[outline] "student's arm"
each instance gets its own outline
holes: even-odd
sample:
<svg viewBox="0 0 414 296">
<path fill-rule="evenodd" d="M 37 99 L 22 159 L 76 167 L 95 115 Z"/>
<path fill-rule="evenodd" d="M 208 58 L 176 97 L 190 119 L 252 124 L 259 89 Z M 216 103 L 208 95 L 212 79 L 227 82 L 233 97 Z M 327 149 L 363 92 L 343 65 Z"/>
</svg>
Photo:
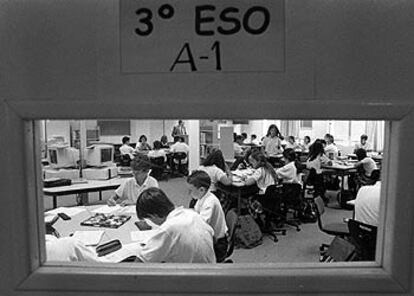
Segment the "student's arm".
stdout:
<svg viewBox="0 0 414 296">
<path fill-rule="evenodd" d="M 144 245 L 137 257 L 143 262 L 164 262 L 167 257 L 174 247 L 174 243 L 171 238 L 166 231 L 162 229 L 158 229 L 157 233 L 148 240 L 145 246 Z"/>
<path fill-rule="evenodd" d="M 114 196 L 110 197 L 107 201 L 107 205 L 110 206 L 115 206 L 117 202 L 117 200 L 121 199 L 120 198 L 119 196 L 115 194 Z"/>
<path fill-rule="evenodd" d="M 226 172 L 221 171 L 221 169 L 218 169 L 217 178 L 219 181 L 221 183 L 225 185 L 231 185 L 232 183 L 232 175 L 226 164 Z"/>
<path fill-rule="evenodd" d="M 199 213 L 201 217 L 202 217 L 205 222 L 210 225 L 213 214 L 213 207 L 214 206 L 210 205 L 206 207 L 201 209 Z"/>
<path fill-rule="evenodd" d="M 115 206 L 118 200 L 120 200 L 122 198 L 125 186 L 128 181 L 119 186 L 115 191 L 115 195 L 111 197 L 107 200 L 107 205 L 110 206 Z"/>
<path fill-rule="evenodd" d="M 249 186 L 252 185 L 256 184 L 259 179 L 261 178 L 263 169 L 257 169 L 253 174 L 252 176 L 247 178 L 245 181 L 245 185 Z"/>
<path fill-rule="evenodd" d="M 286 165 L 282 167 L 277 169 L 276 172 L 278 178 L 281 179 L 290 179 L 293 174 L 292 175 L 291 169 Z"/>
</svg>

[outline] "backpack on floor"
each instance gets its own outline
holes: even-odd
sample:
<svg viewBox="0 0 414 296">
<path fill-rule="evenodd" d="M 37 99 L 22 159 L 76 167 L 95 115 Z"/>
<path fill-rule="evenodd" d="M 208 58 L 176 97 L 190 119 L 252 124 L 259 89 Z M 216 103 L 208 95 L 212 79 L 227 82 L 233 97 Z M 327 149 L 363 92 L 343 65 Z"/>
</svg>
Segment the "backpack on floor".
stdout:
<svg viewBox="0 0 414 296">
<path fill-rule="evenodd" d="M 315 223 L 317 220 L 315 205 L 313 201 L 306 200 L 303 204 L 301 210 L 298 214 L 300 221 L 304 223 Z"/>
<path fill-rule="evenodd" d="M 263 236 L 261 231 L 258 225 L 252 216 L 248 214 L 244 215 L 241 215 L 238 217 L 238 221 L 235 232 L 235 243 L 236 247 L 241 248 L 252 248 L 262 244 L 262 240 Z"/>
</svg>

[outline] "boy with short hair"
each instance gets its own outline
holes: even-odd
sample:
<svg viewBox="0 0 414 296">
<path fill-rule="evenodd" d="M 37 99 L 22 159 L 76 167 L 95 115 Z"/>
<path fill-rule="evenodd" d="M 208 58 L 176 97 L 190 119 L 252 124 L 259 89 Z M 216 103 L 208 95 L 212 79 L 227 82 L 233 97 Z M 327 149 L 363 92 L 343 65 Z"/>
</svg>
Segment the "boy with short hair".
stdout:
<svg viewBox="0 0 414 296">
<path fill-rule="evenodd" d="M 204 220 L 214 229 L 214 249 L 216 256 L 217 262 L 223 262 L 226 256 L 228 243 L 226 233 L 227 233 L 227 229 L 224 212 L 218 199 L 214 194 L 209 191 L 209 188 L 211 184 L 211 180 L 208 174 L 203 171 L 199 170 L 193 172 L 187 179 L 188 186 L 190 195 L 193 199 L 197 200 L 194 207 L 194 210 L 199 213 Z"/>
<path fill-rule="evenodd" d="M 132 160 L 130 165 L 133 172 L 133 177 L 128 179 L 125 183 L 121 184 L 115 191 L 115 196 L 108 199 L 107 204 L 114 207 L 119 199 L 121 202 L 121 206 L 135 204 L 139 195 L 146 189 L 152 187 L 159 187 L 157 180 L 149 175 L 151 168 L 151 164 L 147 156 L 142 155 Z"/>
<path fill-rule="evenodd" d="M 173 204 L 161 189 L 157 188 L 148 188 L 140 194 L 136 203 L 136 210 L 138 218 L 146 220 L 149 225 L 158 225 L 154 228 L 156 233 L 151 237 L 137 254 L 138 259 L 143 262 L 164 262 L 187 263 L 216 263 L 213 246 L 213 230 L 197 213 L 192 210 L 181 207 L 175 208 Z"/>
</svg>

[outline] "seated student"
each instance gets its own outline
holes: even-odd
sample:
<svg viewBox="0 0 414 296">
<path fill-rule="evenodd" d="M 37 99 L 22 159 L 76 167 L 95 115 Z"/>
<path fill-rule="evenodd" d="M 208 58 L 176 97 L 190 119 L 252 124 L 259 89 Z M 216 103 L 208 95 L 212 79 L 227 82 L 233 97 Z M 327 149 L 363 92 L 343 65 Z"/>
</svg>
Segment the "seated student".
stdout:
<svg viewBox="0 0 414 296">
<path fill-rule="evenodd" d="M 369 185 L 376 181 L 373 181 L 371 178 L 372 172 L 377 169 L 377 166 L 374 160 L 370 157 L 368 157 L 366 151 L 363 149 L 358 149 L 356 152 L 357 159 L 358 161 L 355 165 L 358 169 L 357 179 L 357 183 L 359 183 L 359 185 Z"/>
<path fill-rule="evenodd" d="M 87 247 L 80 241 L 72 237 L 64 237 L 58 238 L 52 235 L 46 234 L 45 238 L 46 246 L 46 257 L 48 261 L 75 261 L 96 262 L 100 261 L 95 251 Z"/>
<path fill-rule="evenodd" d="M 243 150 L 241 146 L 243 143 L 243 136 L 237 134 L 235 142 L 233 143 L 234 155 L 236 157 L 242 157 L 243 155 Z"/>
<path fill-rule="evenodd" d="M 299 144 L 297 144 L 295 139 L 294 136 L 290 136 L 289 135 L 288 140 L 286 144 L 285 149 L 291 149 L 295 150 L 296 149 L 300 149 L 300 148 Z"/>
<path fill-rule="evenodd" d="M 255 171 L 251 177 L 245 178 L 245 183 L 247 186 L 255 184 L 259 187 L 259 195 L 264 195 L 266 190 L 268 186 L 277 184 L 277 176 L 275 171 L 273 167 L 267 160 L 264 154 L 258 151 L 253 151 L 250 155 L 248 159 L 251 165 L 255 170 Z"/>
<path fill-rule="evenodd" d="M 189 146 L 185 143 L 184 142 L 183 138 L 179 136 L 175 136 L 174 139 L 174 144 L 170 146 L 170 152 L 175 153 L 179 152 L 183 152 L 187 154 L 188 156 L 189 150 Z M 187 158 L 184 159 L 186 160 L 182 160 L 182 163 L 186 163 L 187 162 Z"/>
<path fill-rule="evenodd" d="M 143 262 L 164 262 L 187 263 L 216 263 L 213 245 L 213 230 L 203 219 L 199 214 L 192 210 L 181 207 L 175 208 L 173 204 L 168 198 L 163 191 L 157 188 L 148 188 L 139 195 L 136 204 L 136 209 L 138 218 L 147 221 L 148 224 L 157 225 L 153 228 L 157 231 L 146 243 L 137 255 L 138 259 Z"/>
<path fill-rule="evenodd" d="M 199 170 L 200 171 L 194 171 L 187 179 L 188 187 L 191 198 L 195 199 L 196 203 L 193 209 L 214 229 L 214 249 L 217 261 L 218 262 L 224 261 L 227 251 L 227 246 L 228 244 L 226 235 L 227 229 L 225 215 L 219 200 L 209 189 L 211 184 L 211 179 L 207 173 Z"/>
<path fill-rule="evenodd" d="M 166 135 L 163 135 L 160 140 L 162 148 L 169 148 L 168 139 Z"/>
<path fill-rule="evenodd" d="M 243 142 L 241 143 L 245 144 L 248 144 L 248 138 L 247 140 L 248 136 L 246 132 L 242 132 L 244 133 L 241 133 L 242 139 L 243 137 Z"/>
<path fill-rule="evenodd" d="M 362 186 L 359 190 L 356 197 L 355 202 L 355 220 L 359 221 L 363 223 L 378 227 L 378 223 L 380 199 L 380 193 L 381 183 L 378 179 L 374 185 L 370 185 Z"/>
<path fill-rule="evenodd" d="M 151 158 L 163 157 L 165 162 L 167 159 L 166 152 L 162 149 L 162 145 L 160 141 L 154 141 L 153 146 L 153 150 L 152 150 L 148 152 L 148 157 Z"/>
<path fill-rule="evenodd" d="M 369 150 L 370 152 L 371 148 L 369 142 L 367 142 L 368 138 L 368 136 L 364 134 L 360 136 L 360 143 L 355 144 L 354 152 L 355 154 L 358 149 L 363 149 L 368 152 Z"/>
<path fill-rule="evenodd" d="M 139 140 L 136 146 L 136 152 L 140 152 L 147 151 L 151 150 L 151 148 L 149 144 L 147 142 L 147 137 L 145 135 L 141 135 L 139 138 Z"/>
<path fill-rule="evenodd" d="M 311 140 L 309 136 L 304 136 L 303 141 L 303 142 L 300 146 L 302 150 L 302 152 L 307 153 L 309 153 L 309 148 L 311 144 Z"/>
<path fill-rule="evenodd" d="M 129 136 L 125 136 L 122 138 L 122 142 L 123 144 L 119 149 L 121 155 L 129 155 L 130 159 L 132 160 L 134 157 L 133 152 L 134 154 L 134 148 L 130 146 L 130 138 Z"/>
<path fill-rule="evenodd" d="M 324 137 L 325 142 L 326 140 L 326 145 L 324 149 L 324 151 L 327 157 L 332 160 L 337 159 L 339 154 L 339 150 L 335 143 L 334 142 L 334 137 L 330 134 L 326 134 Z"/>
<path fill-rule="evenodd" d="M 202 164 L 198 169 L 206 172 L 209 176 L 211 180 L 211 184 L 209 190 L 214 193 L 216 190 L 216 184 L 219 182 L 225 185 L 232 185 L 232 178 L 230 170 L 226 164 L 221 150 L 217 149 L 208 155 L 206 159 L 204 160 Z"/>
<path fill-rule="evenodd" d="M 301 184 L 301 180 L 299 178 L 296 160 L 296 153 L 293 149 L 289 148 L 284 150 L 283 154 L 283 158 L 285 162 L 285 164 L 283 167 L 276 169 L 276 174 L 278 178 L 282 180 L 282 183 L 290 183 Z"/>
<path fill-rule="evenodd" d="M 328 200 L 325 196 L 325 190 L 326 192 L 322 171 L 322 164 L 329 164 L 332 162 L 325 156 L 322 141 L 316 140 L 310 147 L 309 154 L 306 162 L 306 166 L 310 171 L 307 182 L 307 184 L 314 186 L 314 196 L 320 196 L 327 204 Z"/>
<path fill-rule="evenodd" d="M 128 205 L 136 203 L 137 198 L 141 192 L 148 188 L 153 187 L 159 187 L 157 180 L 149 175 L 151 168 L 151 164 L 148 157 L 144 155 L 141 155 L 133 160 L 130 165 L 133 172 L 134 177 L 128 179 L 115 190 L 115 196 L 108 199 L 107 203 L 110 207 L 116 205 L 117 201 L 119 200 L 122 206 Z"/>
<path fill-rule="evenodd" d="M 251 144 L 252 144 L 256 146 L 260 146 L 260 143 L 258 139 L 257 140 L 257 135 L 253 134 L 251 136 L 251 142 L 250 140 Z"/>
</svg>

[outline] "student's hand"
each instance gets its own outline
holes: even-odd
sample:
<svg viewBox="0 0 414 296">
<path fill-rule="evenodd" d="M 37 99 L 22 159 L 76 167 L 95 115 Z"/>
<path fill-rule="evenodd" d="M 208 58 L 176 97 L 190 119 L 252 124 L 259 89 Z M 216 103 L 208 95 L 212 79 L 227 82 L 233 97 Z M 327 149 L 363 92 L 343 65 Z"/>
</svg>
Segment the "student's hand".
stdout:
<svg viewBox="0 0 414 296">
<path fill-rule="evenodd" d="M 116 202 L 113 197 L 109 198 L 107 201 L 107 205 L 110 206 L 115 206 L 116 204 Z"/>
<path fill-rule="evenodd" d="M 334 165 L 333 164 L 333 162 L 332 161 L 328 161 L 327 165 L 330 166 Z"/>
<path fill-rule="evenodd" d="M 123 207 L 128 205 L 128 200 L 124 200 L 120 203 L 120 207 L 121 205 Z"/>
</svg>

